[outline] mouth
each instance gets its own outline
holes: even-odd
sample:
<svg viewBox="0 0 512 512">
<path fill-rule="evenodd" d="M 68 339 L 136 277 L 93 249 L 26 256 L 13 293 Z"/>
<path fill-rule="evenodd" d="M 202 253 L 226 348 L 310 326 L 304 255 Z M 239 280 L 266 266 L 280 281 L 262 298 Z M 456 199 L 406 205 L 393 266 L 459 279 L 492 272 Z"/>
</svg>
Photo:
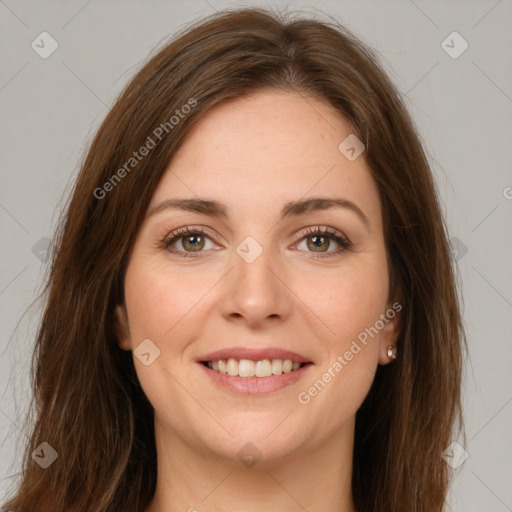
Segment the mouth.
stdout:
<svg viewBox="0 0 512 512">
<path fill-rule="evenodd" d="M 263 359 L 255 361 L 248 359 L 238 359 L 230 358 L 228 359 L 222 359 L 211 361 L 201 361 L 201 363 L 213 371 L 230 376 L 235 376 L 246 378 L 250 377 L 265 378 L 274 375 L 280 375 L 293 372 L 310 363 L 299 362 L 288 359 Z"/>
<path fill-rule="evenodd" d="M 237 393 L 255 395 L 267 394 L 296 383 L 308 370 L 314 363 L 303 356 L 294 352 L 275 348 L 263 349 L 251 349 L 240 347 L 232 347 L 201 356 L 197 361 L 212 381 L 223 388 Z"/>
</svg>

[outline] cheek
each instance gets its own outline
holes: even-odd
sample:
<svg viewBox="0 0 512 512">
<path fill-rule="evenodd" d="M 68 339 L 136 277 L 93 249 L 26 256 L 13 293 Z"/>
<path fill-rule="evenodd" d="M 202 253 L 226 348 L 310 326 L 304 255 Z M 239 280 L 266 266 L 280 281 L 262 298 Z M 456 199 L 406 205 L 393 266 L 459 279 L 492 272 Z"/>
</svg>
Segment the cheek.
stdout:
<svg viewBox="0 0 512 512">
<path fill-rule="evenodd" d="M 186 322 L 188 314 L 195 309 L 205 292 L 213 286 L 214 280 L 211 274 L 209 276 L 190 269 L 174 272 L 161 265 L 144 264 L 141 260 L 128 268 L 125 281 L 126 296 L 132 339 L 136 342 L 137 338 L 153 338 L 163 344 L 166 339 L 173 338 L 173 346 L 179 343 L 181 337 L 175 335 Z"/>
<path fill-rule="evenodd" d="M 318 343 L 322 346 L 324 355 L 320 366 L 312 379 L 305 383 L 298 396 L 298 401 L 308 414 L 304 417 L 313 419 L 324 411 L 330 411 L 324 425 L 324 429 L 334 431 L 358 410 L 372 385 L 377 367 L 379 348 L 379 334 L 369 333 L 386 309 L 388 289 L 388 278 L 384 259 L 368 259 L 365 264 L 348 266 L 326 279 L 316 279 L 316 287 L 304 286 L 301 293 L 309 298 L 305 300 L 329 328 L 321 331 L 327 334 L 318 337 Z"/>
<path fill-rule="evenodd" d="M 329 351 L 339 353 L 348 349 L 352 340 L 357 339 L 358 335 L 374 325 L 386 308 L 388 289 L 388 278 L 384 259 L 384 264 L 366 264 L 347 266 L 334 273 L 330 273 L 323 276 L 317 275 L 314 281 L 303 282 L 300 296 L 305 298 L 304 302 L 321 318 L 325 327 L 325 333 L 324 342 Z"/>
<path fill-rule="evenodd" d="M 194 402 L 182 385 L 187 379 L 188 360 L 185 360 L 188 354 L 187 347 L 198 337 L 202 324 L 197 318 L 205 315 L 203 298 L 206 292 L 213 287 L 218 277 L 191 269 L 172 272 L 161 264 L 155 264 L 142 259 L 133 260 L 126 273 L 125 281 L 126 301 L 130 323 L 130 333 L 133 350 L 144 338 L 153 341 L 160 351 L 159 356 L 148 367 L 140 363 L 134 354 L 135 367 L 138 379 L 145 394 L 159 416 L 163 415 L 167 418 L 166 423 L 185 432 L 183 425 L 190 425 L 194 423 L 194 414 L 201 414 L 200 409 L 194 409 Z M 179 421 L 172 419 L 179 417 Z"/>
</svg>

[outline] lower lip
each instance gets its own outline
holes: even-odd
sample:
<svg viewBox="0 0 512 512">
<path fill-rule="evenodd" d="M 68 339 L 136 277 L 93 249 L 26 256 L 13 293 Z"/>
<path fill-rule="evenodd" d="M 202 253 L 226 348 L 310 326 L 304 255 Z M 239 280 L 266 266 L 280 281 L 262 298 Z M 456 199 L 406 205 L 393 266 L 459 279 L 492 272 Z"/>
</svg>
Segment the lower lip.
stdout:
<svg viewBox="0 0 512 512">
<path fill-rule="evenodd" d="M 218 372 L 209 368 L 202 363 L 198 363 L 212 380 L 218 384 L 230 390 L 241 394 L 252 395 L 259 395 L 268 394 L 277 391 L 293 384 L 300 380 L 312 365 L 311 363 L 306 364 L 296 370 L 278 375 L 274 375 L 267 377 L 246 377 L 232 376 Z"/>
</svg>

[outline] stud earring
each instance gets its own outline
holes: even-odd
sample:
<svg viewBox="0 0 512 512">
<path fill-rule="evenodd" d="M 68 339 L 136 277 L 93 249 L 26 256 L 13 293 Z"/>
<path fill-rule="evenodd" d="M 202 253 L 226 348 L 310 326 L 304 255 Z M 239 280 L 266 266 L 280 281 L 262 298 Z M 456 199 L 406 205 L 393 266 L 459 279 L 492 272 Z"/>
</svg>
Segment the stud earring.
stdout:
<svg viewBox="0 0 512 512">
<path fill-rule="evenodd" d="M 396 347 L 392 345 L 389 345 L 387 348 L 387 354 L 389 358 L 395 359 L 397 358 Z"/>
</svg>

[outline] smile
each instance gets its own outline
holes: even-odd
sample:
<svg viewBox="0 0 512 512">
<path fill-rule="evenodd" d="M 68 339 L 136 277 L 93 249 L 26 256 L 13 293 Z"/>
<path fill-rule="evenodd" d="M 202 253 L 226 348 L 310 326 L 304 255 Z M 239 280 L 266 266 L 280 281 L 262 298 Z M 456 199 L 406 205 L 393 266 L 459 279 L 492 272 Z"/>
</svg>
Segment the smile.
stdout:
<svg viewBox="0 0 512 512">
<path fill-rule="evenodd" d="M 280 375 L 284 373 L 290 373 L 299 369 L 305 364 L 300 362 L 289 359 L 264 359 L 255 361 L 248 359 L 239 359 L 230 358 L 226 359 L 221 359 L 213 361 L 206 361 L 202 363 L 214 371 L 225 375 L 242 377 L 246 378 L 251 377 L 265 378 L 274 375 Z"/>
<path fill-rule="evenodd" d="M 231 346 L 211 352 L 199 355 L 196 361 L 205 374 L 216 386 L 237 394 L 250 395 L 266 395 L 295 384 L 304 376 L 315 363 L 310 357 L 280 347 L 262 347 L 258 348 L 237 346 Z"/>
</svg>

